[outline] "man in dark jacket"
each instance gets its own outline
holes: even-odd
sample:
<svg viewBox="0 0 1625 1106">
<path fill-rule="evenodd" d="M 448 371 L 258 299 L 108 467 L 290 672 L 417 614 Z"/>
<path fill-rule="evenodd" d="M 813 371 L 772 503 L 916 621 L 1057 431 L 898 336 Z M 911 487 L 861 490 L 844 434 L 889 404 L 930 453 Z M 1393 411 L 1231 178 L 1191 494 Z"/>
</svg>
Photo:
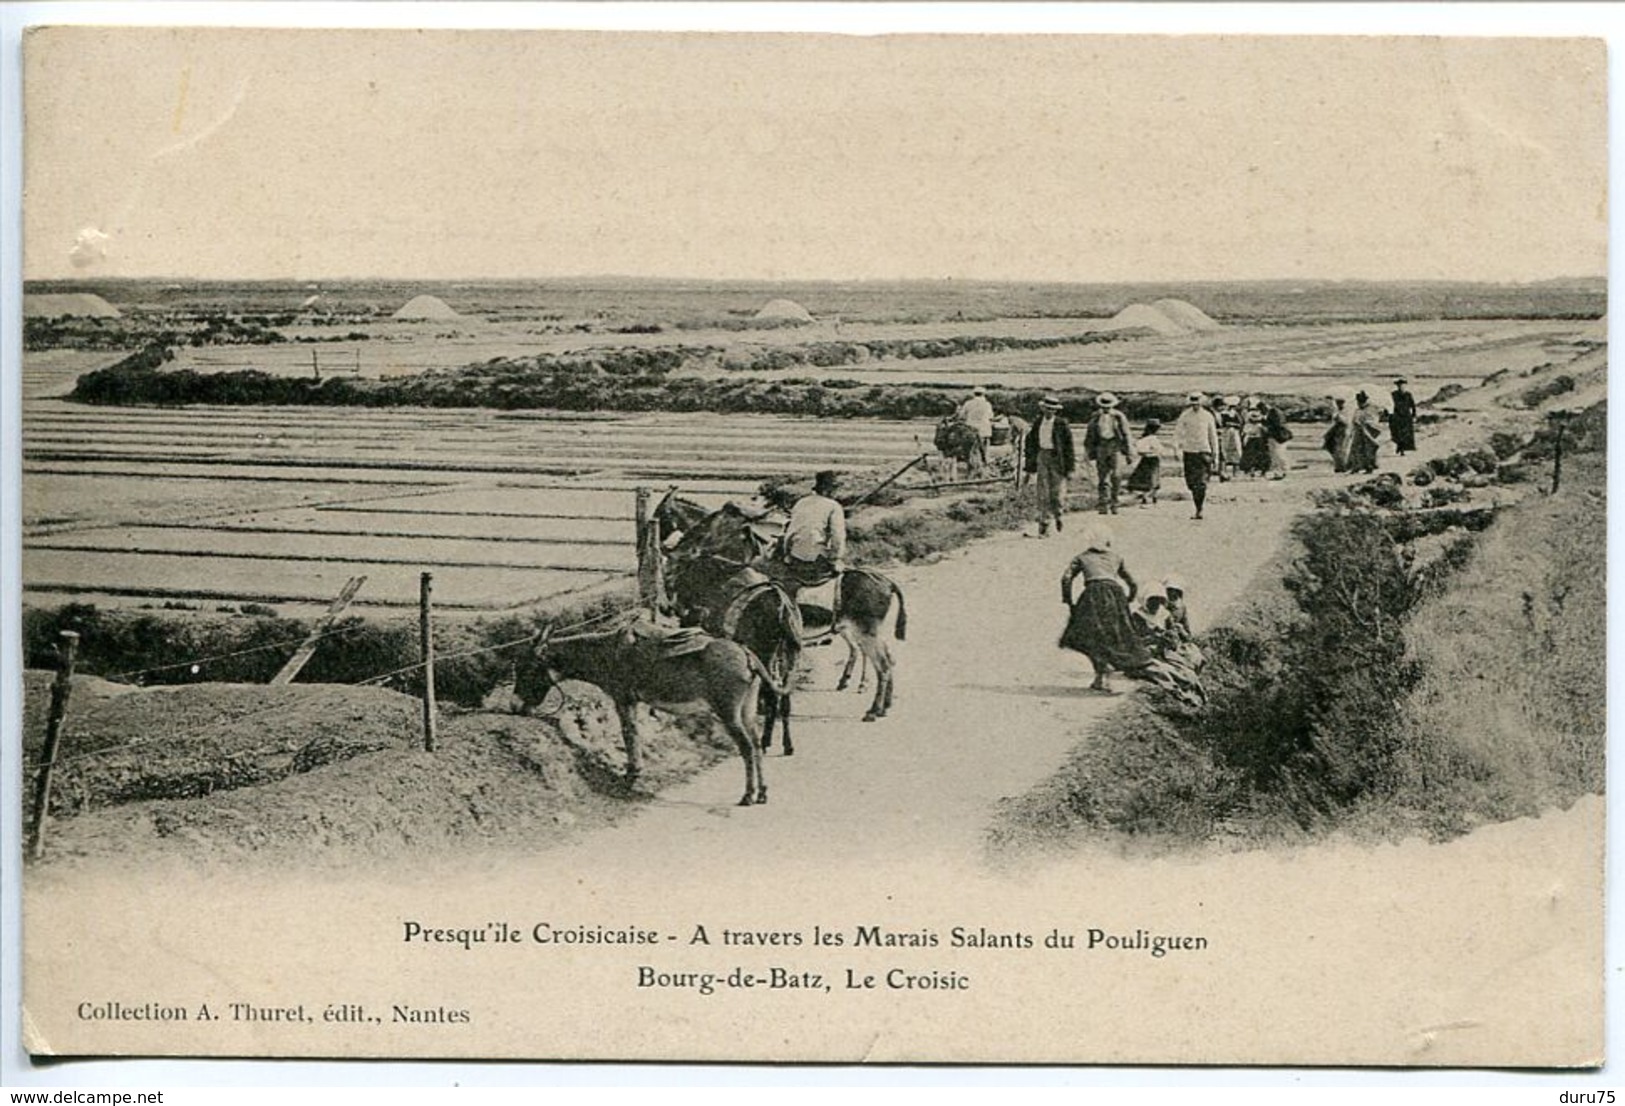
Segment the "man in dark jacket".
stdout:
<svg viewBox="0 0 1625 1106">
<path fill-rule="evenodd" d="M 1063 528 L 1062 515 L 1065 509 L 1066 485 L 1075 469 L 1074 441 L 1070 426 L 1060 414 L 1061 404 L 1056 396 L 1046 395 L 1040 403 L 1038 417 L 1026 436 L 1024 469 L 1035 478 L 1040 537 L 1047 536 L 1052 518 L 1058 532 Z"/>
<path fill-rule="evenodd" d="M 1415 431 L 1416 403 L 1414 395 L 1407 390 L 1405 378 L 1401 378 L 1395 381 L 1395 388 L 1391 395 L 1392 405 L 1388 420 L 1389 432 L 1398 454 L 1402 456 L 1407 452 L 1415 450 Z"/>
</svg>

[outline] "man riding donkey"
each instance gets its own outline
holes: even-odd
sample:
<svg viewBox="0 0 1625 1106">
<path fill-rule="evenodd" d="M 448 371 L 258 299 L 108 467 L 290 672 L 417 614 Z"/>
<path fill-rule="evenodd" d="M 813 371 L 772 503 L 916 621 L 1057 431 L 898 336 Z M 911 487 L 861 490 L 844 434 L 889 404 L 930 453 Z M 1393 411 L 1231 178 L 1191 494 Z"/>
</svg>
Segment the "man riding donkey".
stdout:
<svg viewBox="0 0 1625 1106">
<path fill-rule="evenodd" d="M 812 493 L 801 497 L 794 503 L 781 539 L 781 555 L 782 575 L 774 573 L 793 596 L 802 588 L 817 586 L 843 574 L 847 537 L 844 507 L 833 497 L 838 475 L 829 469 L 816 474 Z"/>
<path fill-rule="evenodd" d="M 906 635 L 907 618 L 901 590 L 890 580 L 868 569 L 848 570 L 845 560 L 847 540 L 845 508 L 834 496 L 838 475 L 830 469 L 817 473 L 812 492 L 796 499 L 780 540 L 779 554 L 773 563 L 761 568 L 796 600 L 801 590 L 835 580 L 835 591 L 830 603 L 830 632 L 839 634 L 855 647 L 838 686 L 844 688 L 850 678 L 854 655 L 860 655 L 876 675 L 876 698 L 863 720 L 871 721 L 885 714 L 892 700 L 894 661 L 888 646 L 879 636 L 880 625 L 887 615 L 894 595 L 899 606 L 893 633 L 901 641 Z"/>
<path fill-rule="evenodd" d="M 845 565 L 847 534 L 843 505 L 833 497 L 838 474 L 826 470 L 817 474 L 813 492 L 796 494 L 782 487 L 766 495 L 773 506 L 765 510 L 731 503 L 711 512 L 670 492 L 654 510 L 667 538 L 667 575 L 674 597 L 681 590 L 689 618 L 713 617 L 733 600 L 730 579 L 744 567 L 762 575 L 800 612 L 795 598 L 802 589 L 835 581 L 828 626 L 807 626 L 815 639 L 830 633 L 842 637 L 875 675 L 875 698 L 864 720 L 883 717 L 892 702 L 894 660 L 882 636 L 895 604 L 891 635 L 901 642 L 907 635 L 906 603 L 900 586 L 879 571 Z M 782 529 L 776 525 L 776 508 L 789 512 Z M 851 654 L 840 686 L 844 688 L 854 663 Z"/>
</svg>

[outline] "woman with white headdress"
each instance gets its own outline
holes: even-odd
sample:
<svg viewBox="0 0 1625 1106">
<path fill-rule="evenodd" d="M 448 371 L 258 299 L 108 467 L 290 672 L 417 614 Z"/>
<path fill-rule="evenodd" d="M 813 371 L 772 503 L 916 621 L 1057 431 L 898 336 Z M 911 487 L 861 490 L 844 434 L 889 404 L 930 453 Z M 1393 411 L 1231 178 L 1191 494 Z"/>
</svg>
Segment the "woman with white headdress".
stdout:
<svg viewBox="0 0 1625 1106">
<path fill-rule="evenodd" d="M 1160 588 L 1154 585 L 1147 589 L 1140 606 L 1134 614 L 1142 640 L 1157 662 L 1166 667 L 1166 679 L 1156 670 L 1160 664 L 1154 664 L 1149 675 L 1154 682 L 1183 696 L 1188 693 L 1190 702 L 1199 703 L 1203 695 L 1199 674 L 1205 663 L 1205 657 L 1191 634 L 1188 609 L 1184 604 L 1184 585 L 1175 577 L 1169 577 Z"/>
</svg>

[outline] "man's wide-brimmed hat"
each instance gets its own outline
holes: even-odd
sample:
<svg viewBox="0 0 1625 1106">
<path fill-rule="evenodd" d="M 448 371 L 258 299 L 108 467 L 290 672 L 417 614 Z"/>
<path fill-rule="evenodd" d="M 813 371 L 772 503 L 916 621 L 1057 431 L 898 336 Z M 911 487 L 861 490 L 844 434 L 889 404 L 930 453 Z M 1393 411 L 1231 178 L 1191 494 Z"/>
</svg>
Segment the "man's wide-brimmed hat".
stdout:
<svg viewBox="0 0 1625 1106">
<path fill-rule="evenodd" d="M 1228 406 L 1237 406 L 1240 402 L 1240 395 L 1226 395 L 1223 400 L 1224 404 Z"/>
<path fill-rule="evenodd" d="M 1395 379 L 1395 384 L 1399 386 L 1403 386 L 1407 383 L 1407 379 L 1403 377 Z"/>
<path fill-rule="evenodd" d="M 975 386 L 973 389 L 973 394 L 978 396 L 985 395 L 987 389 L 983 386 Z"/>
<path fill-rule="evenodd" d="M 833 489 L 837 483 L 838 473 L 833 470 L 824 470 L 817 473 L 814 480 L 814 490 L 820 492 Z"/>
<path fill-rule="evenodd" d="M 1363 403 L 1369 400 L 1369 394 L 1363 390 L 1356 393 L 1355 398 L 1358 403 Z"/>
<path fill-rule="evenodd" d="M 1154 433 L 1160 430 L 1162 424 L 1159 419 L 1152 418 L 1147 420 L 1145 424 L 1145 433 Z"/>
<path fill-rule="evenodd" d="M 1046 395 L 1041 400 L 1039 406 L 1044 409 L 1055 411 L 1061 410 L 1062 405 L 1058 397 L 1051 395 Z"/>
<path fill-rule="evenodd" d="M 1192 392 L 1187 395 L 1187 402 L 1193 404 L 1199 404 L 1203 402 L 1204 396 L 1198 392 Z"/>
<path fill-rule="evenodd" d="M 1099 407 L 1108 409 L 1117 406 L 1118 400 L 1114 394 L 1109 392 L 1102 392 L 1096 396 L 1096 402 Z"/>
</svg>

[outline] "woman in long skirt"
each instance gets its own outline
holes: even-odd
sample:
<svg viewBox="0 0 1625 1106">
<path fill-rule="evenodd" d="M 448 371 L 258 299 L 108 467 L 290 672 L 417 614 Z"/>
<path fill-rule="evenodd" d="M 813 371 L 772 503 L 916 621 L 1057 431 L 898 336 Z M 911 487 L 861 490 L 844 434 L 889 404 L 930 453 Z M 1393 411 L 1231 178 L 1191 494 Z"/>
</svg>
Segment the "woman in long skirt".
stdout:
<svg viewBox="0 0 1625 1106">
<path fill-rule="evenodd" d="M 1272 404 L 1265 407 L 1265 437 L 1267 442 L 1268 472 L 1271 479 L 1283 479 L 1287 475 L 1288 465 L 1285 443 L 1291 438 L 1292 434 L 1279 407 Z"/>
<path fill-rule="evenodd" d="M 1150 503 L 1155 503 L 1160 489 L 1160 477 L 1162 464 L 1166 449 L 1158 436 L 1161 425 L 1160 419 L 1148 419 L 1142 436 L 1135 443 L 1134 448 L 1139 460 L 1126 482 L 1127 490 L 1137 495 L 1139 505 L 1143 507 Z"/>
<path fill-rule="evenodd" d="M 1239 396 L 1227 396 L 1218 415 L 1220 450 L 1219 478 L 1222 482 L 1238 475 L 1242 454 L 1242 419 Z"/>
<path fill-rule="evenodd" d="M 1363 391 L 1356 394 L 1356 409 L 1352 417 L 1350 455 L 1347 471 L 1369 474 L 1375 472 L 1378 464 L 1378 447 L 1381 431 L 1380 419 L 1377 411 L 1369 402 L 1368 394 Z"/>
<path fill-rule="evenodd" d="M 1109 691 L 1105 675 L 1114 667 L 1132 676 L 1143 675 L 1154 659 L 1136 629 L 1128 606 L 1139 587 L 1120 556 L 1112 551 L 1113 540 L 1110 531 L 1096 524 L 1084 536 L 1084 548 L 1069 565 L 1061 581 L 1063 602 L 1069 609 L 1069 618 L 1059 643 L 1061 647 L 1085 654 L 1095 673 L 1092 690 Z M 1082 576 L 1084 587 L 1074 602 L 1072 587 L 1075 579 Z"/>
<path fill-rule="evenodd" d="M 1269 468 L 1270 458 L 1262 411 L 1258 409 L 1255 401 L 1249 400 L 1242 428 L 1242 449 L 1239 469 L 1245 475 L 1263 475 Z"/>
<path fill-rule="evenodd" d="M 1350 422 L 1346 407 L 1346 400 L 1342 397 L 1333 397 L 1334 409 L 1332 422 L 1323 439 L 1323 449 L 1331 456 L 1334 472 L 1340 473 L 1347 470 L 1349 461 L 1350 439 Z"/>
</svg>

